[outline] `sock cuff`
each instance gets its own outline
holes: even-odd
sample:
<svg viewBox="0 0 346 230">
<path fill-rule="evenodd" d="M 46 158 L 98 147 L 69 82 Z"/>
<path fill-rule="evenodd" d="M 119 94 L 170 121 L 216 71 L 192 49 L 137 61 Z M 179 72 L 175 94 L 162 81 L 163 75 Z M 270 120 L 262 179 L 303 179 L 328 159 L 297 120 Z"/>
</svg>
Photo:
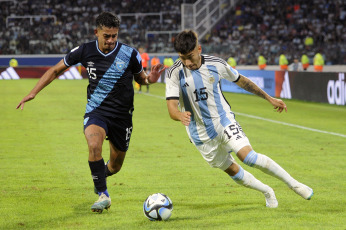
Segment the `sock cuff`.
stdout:
<svg viewBox="0 0 346 230">
<path fill-rule="evenodd" d="M 244 177 L 244 172 L 243 168 L 239 165 L 239 172 L 235 175 L 230 177 L 234 180 L 237 181 L 238 181 L 242 180 Z"/>
<path fill-rule="evenodd" d="M 102 165 L 100 164 L 105 165 L 104 163 L 104 159 L 102 158 L 101 160 L 95 161 L 88 161 L 89 165 Z"/>
<path fill-rule="evenodd" d="M 109 196 L 109 194 L 107 189 L 101 192 L 98 192 L 99 197 L 103 192 L 108 198 Z"/>
<path fill-rule="evenodd" d="M 249 166 L 253 166 L 256 163 L 258 155 L 253 149 L 252 151 L 250 151 L 244 160 L 243 163 Z"/>
</svg>

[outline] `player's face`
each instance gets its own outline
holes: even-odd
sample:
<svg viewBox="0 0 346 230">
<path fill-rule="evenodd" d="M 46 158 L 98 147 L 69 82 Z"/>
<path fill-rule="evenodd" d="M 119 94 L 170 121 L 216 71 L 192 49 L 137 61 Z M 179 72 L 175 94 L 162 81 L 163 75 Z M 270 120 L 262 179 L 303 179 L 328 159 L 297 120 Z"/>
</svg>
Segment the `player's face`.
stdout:
<svg viewBox="0 0 346 230">
<path fill-rule="evenodd" d="M 117 42 L 119 28 L 113 28 L 101 27 L 103 28 L 97 27 L 99 28 L 95 29 L 95 35 L 96 35 L 98 40 L 99 48 L 103 53 L 108 53 L 114 49 L 115 48 L 116 40 Z"/>
<path fill-rule="evenodd" d="M 191 70 L 195 70 L 199 68 L 201 65 L 201 46 L 199 45 L 197 45 L 194 50 L 189 53 L 185 54 L 183 54 L 179 53 L 179 56 L 182 62 L 187 68 Z"/>
</svg>

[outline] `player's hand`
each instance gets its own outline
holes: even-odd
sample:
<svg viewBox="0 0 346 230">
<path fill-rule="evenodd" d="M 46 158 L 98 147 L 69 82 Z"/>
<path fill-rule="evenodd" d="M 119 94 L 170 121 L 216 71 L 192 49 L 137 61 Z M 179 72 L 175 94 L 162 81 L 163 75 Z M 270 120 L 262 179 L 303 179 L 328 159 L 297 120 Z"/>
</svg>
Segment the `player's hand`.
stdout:
<svg viewBox="0 0 346 230">
<path fill-rule="evenodd" d="M 189 126 L 191 119 L 191 113 L 188 111 L 184 111 L 186 112 L 181 112 L 181 116 L 180 119 L 181 123 L 185 126 Z"/>
<path fill-rule="evenodd" d="M 21 110 L 23 110 L 25 102 L 27 102 L 34 99 L 35 97 L 35 95 L 34 94 L 30 94 L 26 96 L 25 96 L 17 106 L 16 109 L 21 108 Z"/>
<path fill-rule="evenodd" d="M 150 83 L 154 83 L 157 82 L 157 81 L 160 77 L 162 73 L 166 68 L 163 64 L 159 64 L 155 65 L 151 67 L 151 71 L 148 76 L 148 79 Z"/>
<path fill-rule="evenodd" d="M 274 106 L 274 110 L 275 110 L 280 113 L 281 113 L 284 109 L 286 113 L 287 111 L 287 107 L 286 105 L 281 99 L 271 98 L 270 102 L 272 102 L 270 103 Z"/>
</svg>

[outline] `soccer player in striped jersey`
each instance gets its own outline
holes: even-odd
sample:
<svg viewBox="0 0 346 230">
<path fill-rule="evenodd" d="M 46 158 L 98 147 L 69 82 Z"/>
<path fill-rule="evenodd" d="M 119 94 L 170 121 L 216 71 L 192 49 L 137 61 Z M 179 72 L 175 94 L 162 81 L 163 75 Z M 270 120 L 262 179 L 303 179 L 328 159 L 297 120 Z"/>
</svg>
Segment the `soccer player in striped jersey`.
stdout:
<svg viewBox="0 0 346 230">
<path fill-rule="evenodd" d="M 273 189 L 260 181 L 236 163 L 234 159 L 230 153 L 233 151 L 241 161 L 247 165 L 257 168 L 268 174 L 277 178 L 284 182 L 293 190 L 305 199 L 309 200 L 313 194 L 313 190 L 307 186 L 299 182 L 293 178 L 281 167 L 274 161 L 265 155 L 255 152 L 240 125 L 236 120 L 230 106 L 222 94 L 220 83 L 220 79 L 226 79 L 233 82 L 242 88 L 267 100 L 278 112 L 287 111 L 286 105 L 282 100 L 271 97 L 250 80 L 231 67 L 222 59 L 217 57 L 201 54 L 202 49 L 198 41 L 198 37 L 196 32 L 191 30 L 186 30 L 177 35 L 174 42 L 174 47 L 180 58 L 166 73 L 166 97 L 167 105 L 170 116 L 173 120 L 179 121 L 184 125 L 191 141 L 211 167 L 218 168 L 227 173 L 236 183 L 259 191 L 263 193 L 265 197 L 267 207 L 274 208 L 278 207 L 278 202 L 275 196 Z"/>
<path fill-rule="evenodd" d="M 87 90 L 87 100 L 86 111 L 84 117 L 84 132 L 89 150 L 89 155 L 88 159 L 94 185 L 99 198 L 91 207 L 91 211 L 101 213 L 105 209 L 109 208 L 111 204 L 111 200 L 107 188 L 106 181 L 106 177 L 117 173 L 121 169 L 126 153 L 128 149 L 132 131 L 132 120 L 134 92 L 133 85 L 133 78 L 137 83 L 146 85 L 156 82 L 164 70 L 164 66 L 160 64 L 153 67 L 148 75 L 143 70 L 141 57 L 138 51 L 131 47 L 117 41 L 120 23 L 117 16 L 109 12 L 103 12 L 96 19 L 96 26 L 95 33 L 97 40 L 83 44 L 73 49 L 56 65 L 48 69 L 28 95 L 24 97 L 17 107 L 23 109 L 25 102 L 32 100 L 38 93 L 55 79 L 70 66 L 80 63 L 85 67 L 88 72 L 89 78 L 89 84 Z M 102 155 L 102 148 L 103 142 L 106 137 L 108 138 L 110 147 L 110 157 L 108 163 L 105 165 Z"/>
</svg>

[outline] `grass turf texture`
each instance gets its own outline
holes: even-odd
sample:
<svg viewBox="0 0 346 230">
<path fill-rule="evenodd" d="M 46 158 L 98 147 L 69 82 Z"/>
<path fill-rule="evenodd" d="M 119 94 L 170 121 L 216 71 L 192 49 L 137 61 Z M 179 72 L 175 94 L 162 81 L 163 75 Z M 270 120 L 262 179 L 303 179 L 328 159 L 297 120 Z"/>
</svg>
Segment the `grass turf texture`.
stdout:
<svg viewBox="0 0 346 230">
<path fill-rule="evenodd" d="M 279 205 L 277 209 L 266 209 L 264 196 L 259 192 L 239 186 L 220 170 L 210 168 L 187 138 L 186 130 L 181 123 L 170 120 L 164 98 L 164 84 L 150 85 L 150 94 L 135 94 L 134 126 L 129 150 L 121 172 L 108 179 L 108 187 L 112 200 L 112 208 L 100 215 L 91 212 L 90 207 L 97 198 L 93 191 L 93 185 L 87 161 L 88 153 L 86 142 L 82 131 L 85 106 L 87 81 L 55 81 L 38 95 L 35 100 L 27 103 L 23 111 L 15 110 L 16 105 L 31 89 L 38 80 L 20 80 L 18 81 L 0 81 L 0 154 L 1 190 L 0 229 L 266 229 L 345 229 L 346 224 L 345 209 L 346 193 L 345 172 L 345 148 L 346 138 L 291 127 L 238 115 L 238 119 L 256 151 L 267 155 L 276 161 L 294 177 L 312 187 L 315 193 L 311 201 L 306 201 L 287 188 L 284 183 L 257 170 L 240 163 L 243 167 L 275 190 Z M 280 114 L 273 112 L 269 103 L 257 96 L 223 93 L 235 112 L 243 113 L 346 135 L 346 107 L 287 100 L 288 113 Z M 143 215 L 142 206 L 148 195 L 157 192 L 164 193 L 172 199 L 174 207 L 172 217 L 167 222 L 151 222 Z M 108 140 L 102 149 L 105 160 L 109 158 Z"/>
</svg>

